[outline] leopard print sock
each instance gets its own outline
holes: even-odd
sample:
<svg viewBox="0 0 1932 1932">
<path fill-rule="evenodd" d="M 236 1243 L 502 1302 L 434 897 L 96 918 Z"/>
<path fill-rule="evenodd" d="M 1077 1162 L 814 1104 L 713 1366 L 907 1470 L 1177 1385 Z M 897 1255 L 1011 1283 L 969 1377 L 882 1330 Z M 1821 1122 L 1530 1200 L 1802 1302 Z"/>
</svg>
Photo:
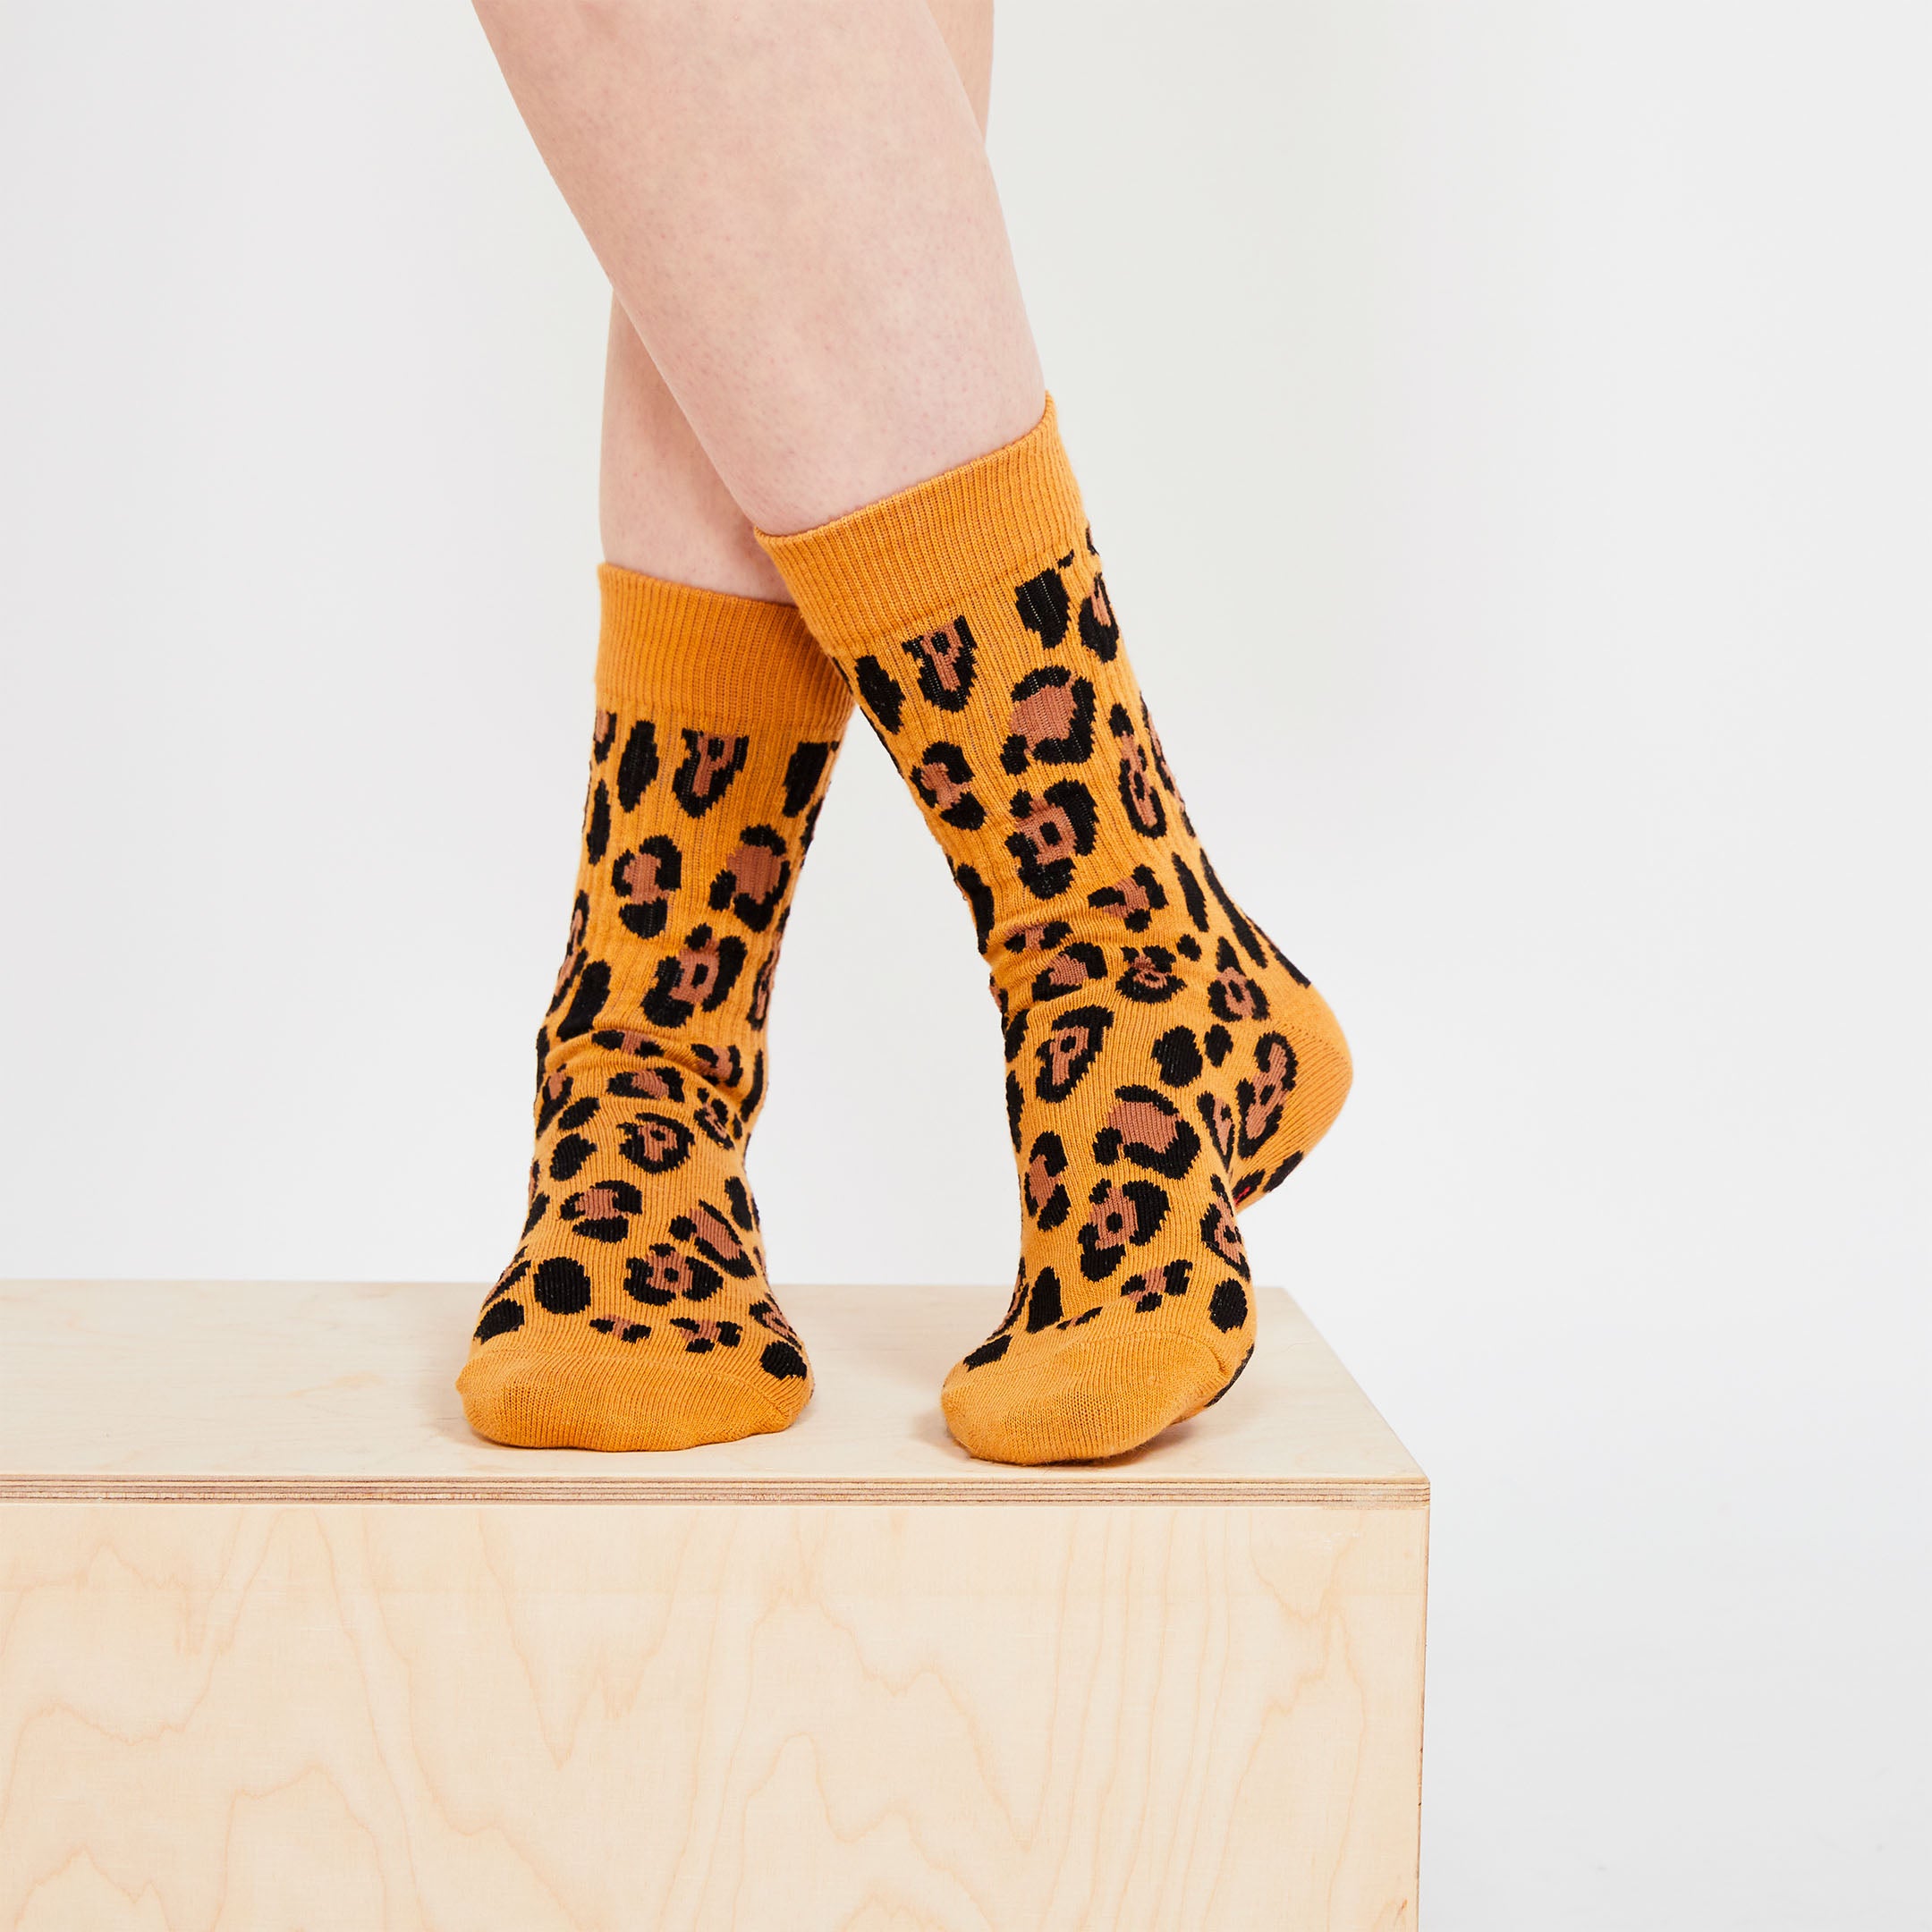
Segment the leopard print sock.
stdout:
<svg viewBox="0 0 1932 1932">
<path fill-rule="evenodd" d="M 941 1397 L 953 1436 L 976 1456 L 1028 1464 L 1127 1451 L 1219 1397 L 1252 1352 L 1255 1312 L 1235 1211 L 1284 1181 L 1336 1117 L 1352 1077 L 1346 1046 L 1333 1014 L 1305 978 L 1230 898 L 1196 837 L 1134 680 L 1049 402 L 1039 426 L 1007 448 L 818 530 L 765 541 L 818 642 L 839 664 L 923 809 L 972 913 L 1004 1025 L 1008 1108 L 1023 1208 L 1020 1277 L 1004 1323 L 947 1377 Z"/>
<path fill-rule="evenodd" d="M 792 608 L 678 586 L 606 566 L 589 792 L 567 953 L 537 1044 L 536 1147 L 521 1242 L 486 1301 L 458 1385 L 472 1428 L 503 1444 L 617 1450 L 675 1448 L 784 1428 L 809 1398 L 810 1367 L 767 1284 L 756 1211 L 743 1173 L 744 1147 L 767 1089 L 764 1030 L 788 903 L 852 705 Z"/>
</svg>

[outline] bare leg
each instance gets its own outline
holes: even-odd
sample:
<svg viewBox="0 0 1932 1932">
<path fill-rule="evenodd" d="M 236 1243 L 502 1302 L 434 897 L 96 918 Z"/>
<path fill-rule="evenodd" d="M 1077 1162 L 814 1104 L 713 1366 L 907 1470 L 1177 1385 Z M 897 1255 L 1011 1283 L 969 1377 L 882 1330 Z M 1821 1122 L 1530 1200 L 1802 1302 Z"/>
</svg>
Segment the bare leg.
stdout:
<svg viewBox="0 0 1932 1932">
<path fill-rule="evenodd" d="M 946 33 L 919 0 L 748 0 L 727 11 L 663 0 L 479 1 L 479 12 L 526 121 L 699 445 L 745 515 L 770 530 L 807 528 L 1013 440 L 1038 419 L 1045 394 L 971 99 L 949 55 Z M 653 567 L 630 532 L 662 499 L 640 464 L 620 456 L 606 542 Z M 740 544 L 673 526 L 665 557 L 694 559 L 724 587 L 744 588 L 752 564 Z M 978 9 L 946 7 L 962 56 L 983 65 L 990 38 Z M 664 423 L 644 405 L 620 419 Z M 667 463 L 668 474 L 689 474 L 688 453 Z"/>
<path fill-rule="evenodd" d="M 774 601 L 790 601 L 783 580 L 753 537 L 751 524 L 716 470 L 614 296 L 607 351 L 600 480 L 601 535 L 605 561 L 666 580 Z M 987 118 L 991 76 L 993 0 L 928 0 L 982 133 Z"/>
<path fill-rule="evenodd" d="M 722 481 L 648 356 L 621 305 L 613 299 L 604 397 L 599 504 L 603 552 L 606 562 L 667 580 L 772 601 L 791 601 L 780 576 L 755 539 L 751 525 Z"/>
</svg>

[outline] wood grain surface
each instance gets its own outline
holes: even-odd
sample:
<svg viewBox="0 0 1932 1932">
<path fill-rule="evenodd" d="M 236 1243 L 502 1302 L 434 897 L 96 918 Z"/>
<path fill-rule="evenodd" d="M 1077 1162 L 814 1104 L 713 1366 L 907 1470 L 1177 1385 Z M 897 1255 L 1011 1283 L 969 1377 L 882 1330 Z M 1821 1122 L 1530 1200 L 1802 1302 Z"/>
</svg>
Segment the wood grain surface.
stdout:
<svg viewBox="0 0 1932 1932">
<path fill-rule="evenodd" d="M 1265 1298 L 1263 1354 L 1227 1402 L 1164 1449 L 1055 1477 L 1076 1498 L 954 1457 L 931 1414 L 936 1377 L 990 1292 L 926 1292 L 925 1321 L 885 1322 L 881 1289 L 796 1293 L 822 1377 L 805 1428 L 760 1441 L 757 1456 L 577 1457 L 564 1476 L 522 1475 L 557 1460 L 478 1445 L 443 1392 L 475 1289 L 13 1287 L 14 1335 L 0 1377 L 0 1927 L 36 1932 L 1021 1932 L 1021 1928 L 1393 1932 L 1415 1927 L 1428 1508 L 1420 1473 L 1284 1297 Z"/>
<path fill-rule="evenodd" d="M 818 1389 L 799 1422 L 784 1433 L 657 1456 L 503 1449 L 470 1431 L 453 1386 L 483 1292 L 475 1285 L 9 1283 L 0 1290 L 0 1500 L 854 1502 L 1308 1502 L 1358 1507 L 1413 1506 L 1428 1500 L 1423 1474 L 1301 1311 L 1278 1288 L 1258 1290 L 1258 1342 L 1254 1362 L 1220 1403 L 1141 1451 L 1101 1465 L 1029 1470 L 971 1461 L 946 1435 L 936 1396 L 945 1371 L 1000 1318 L 1007 1296 L 991 1288 L 795 1287 L 782 1295 L 812 1353 Z"/>
<path fill-rule="evenodd" d="M 1390 1928 L 1412 1926 L 1421 1682 L 1422 1512 L 1211 1508 L 947 1510 L 380 1505 L 207 1507 L 17 1505 L 0 1530 L 0 1925 L 55 1932 L 457 1929 L 648 1928 Z"/>
</svg>

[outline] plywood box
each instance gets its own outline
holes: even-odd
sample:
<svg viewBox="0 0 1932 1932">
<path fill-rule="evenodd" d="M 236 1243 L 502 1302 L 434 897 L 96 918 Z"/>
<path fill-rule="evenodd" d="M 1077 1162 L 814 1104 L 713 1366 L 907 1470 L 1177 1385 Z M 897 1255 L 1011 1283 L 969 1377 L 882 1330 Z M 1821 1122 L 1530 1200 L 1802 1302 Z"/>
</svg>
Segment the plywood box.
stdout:
<svg viewBox="0 0 1932 1932">
<path fill-rule="evenodd" d="M 818 1393 L 790 1433 L 661 1457 L 501 1450 L 469 1432 L 451 1385 L 480 1293 L 470 1286 L 12 1284 L 0 1299 L 0 1927 L 45 1932 L 608 1932 L 1287 1928 L 1386 1932 L 1415 1926 L 1428 1492 L 1421 1472 L 1290 1301 L 1262 1290 L 1258 1356 L 1223 1403 L 1132 1458 L 1032 1471 L 971 1462 L 949 1441 L 936 1401 L 944 1370 L 998 1318 L 999 1290 L 790 1289 L 783 1300 L 812 1346 Z"/>
</svg>

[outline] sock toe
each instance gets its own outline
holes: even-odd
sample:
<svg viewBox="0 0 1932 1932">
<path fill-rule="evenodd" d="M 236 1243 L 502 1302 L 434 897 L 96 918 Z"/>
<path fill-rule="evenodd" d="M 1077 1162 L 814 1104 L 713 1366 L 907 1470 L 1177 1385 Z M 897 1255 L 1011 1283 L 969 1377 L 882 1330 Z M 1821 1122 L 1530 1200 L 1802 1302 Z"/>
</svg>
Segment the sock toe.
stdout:
<svg viewBox="0 0 1932 1932">
<path fill-rule="evenodd" d="M 976 1368 L 962 1361 L 948 1376 L 940 1398 L 949 1428 L 961 1445 L 976 1457 L 1023 1465 L 1104 1459 L 1138 1448 L 1172 1425 L 1207 1408 L 1236 1373 L 1200 1340 L 1170 1325 L 1150 1331 L 1130 1314 L 1116 1317 L 1111 1309 L 1091 1326 L 1073 1326 L 1043 1348 L 1037 1343 L 1011 1365 L 997 1361 Z"/>
<path fill-rule="evenodd" d="M 767 1388 L 703 1357 L 647 1357 L 614 1366 L 581 1351 L 507 1353 L 493 1358 L 487 1350 L 468 1362 L 456 1383 L 470 1428 L 494 1442 L 517 1447 L 567 1447 L 614 1452 L 673 1450 L 784 1429 L 794 1419 L 812 1393 L 810 1374 Z"/>
</svg>

